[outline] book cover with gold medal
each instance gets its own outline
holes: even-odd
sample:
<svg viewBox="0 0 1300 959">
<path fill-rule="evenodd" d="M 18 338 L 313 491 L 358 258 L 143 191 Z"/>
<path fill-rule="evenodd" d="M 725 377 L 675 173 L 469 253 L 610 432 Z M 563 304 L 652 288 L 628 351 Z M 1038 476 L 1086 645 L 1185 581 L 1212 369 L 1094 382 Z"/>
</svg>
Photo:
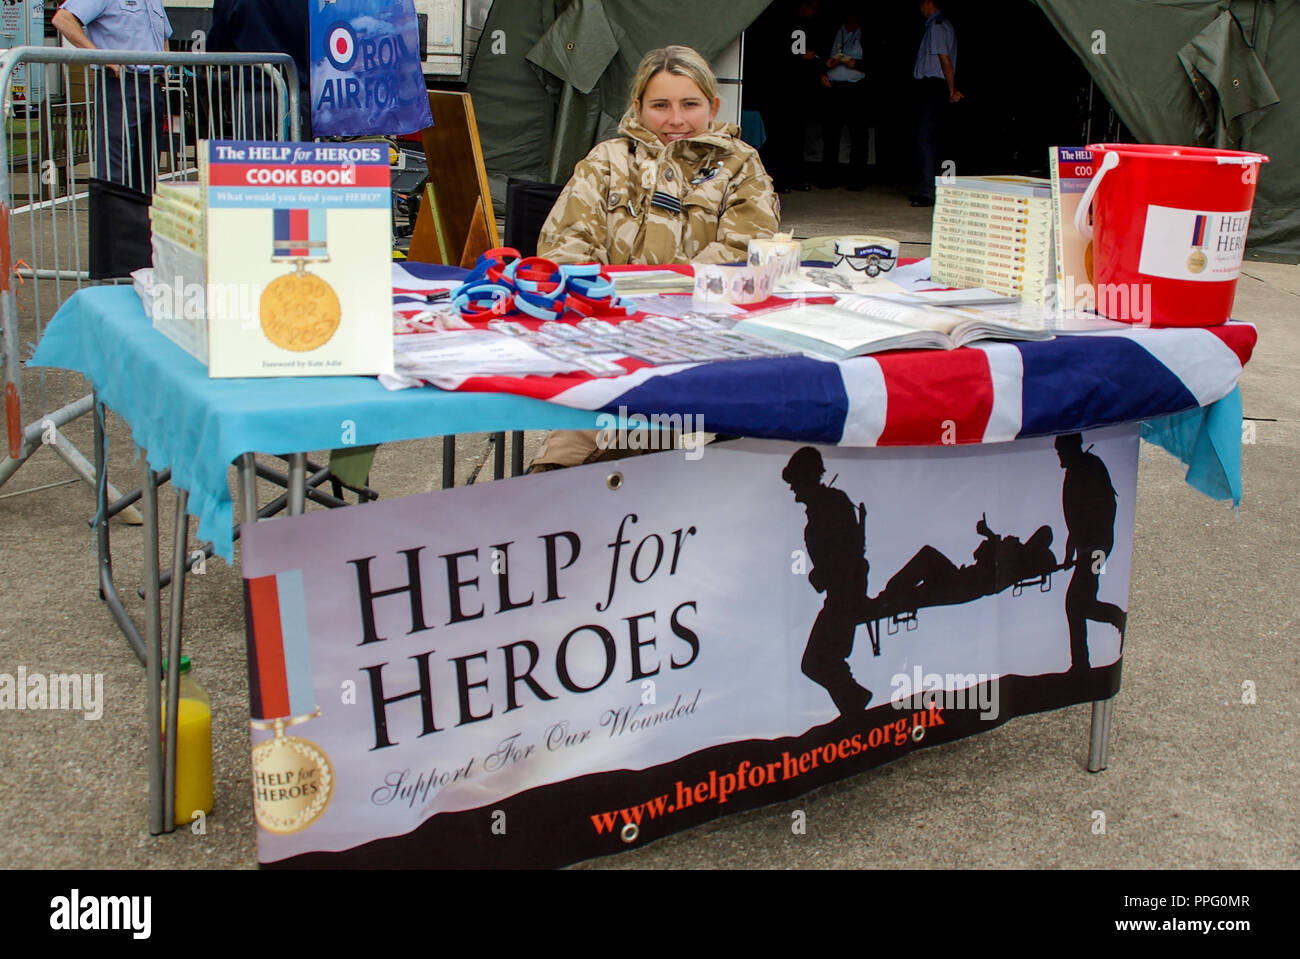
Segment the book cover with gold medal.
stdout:
<svg viewBox="0 0 1300 959">
<path fill-rule="evenodd" d="M 391 266 L 391 208 L 388 152 L 383 144 L 214 141 L 201 143 L 200 178 L 207 197 L 207 304 L 210 376 L 217 377 L 373 375 L 392 371 Z"/>
</svg>

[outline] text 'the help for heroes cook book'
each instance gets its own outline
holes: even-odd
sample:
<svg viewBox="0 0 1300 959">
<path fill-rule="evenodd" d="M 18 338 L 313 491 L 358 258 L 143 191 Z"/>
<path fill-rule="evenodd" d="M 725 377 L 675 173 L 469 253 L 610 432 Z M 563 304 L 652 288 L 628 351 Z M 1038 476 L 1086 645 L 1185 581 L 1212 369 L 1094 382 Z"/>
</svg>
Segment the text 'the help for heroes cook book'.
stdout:
<svg viewBox="0 0 1300 959">
<path fill-rule="evenodd" d="M 388 149 L 382 144 L 263 142 L 213 140 L 200 143 L 199 178 L 207 200 L 207 306 L 210 377 L 373 375 L 392 372 L 391 211 Z"/>
</svg>

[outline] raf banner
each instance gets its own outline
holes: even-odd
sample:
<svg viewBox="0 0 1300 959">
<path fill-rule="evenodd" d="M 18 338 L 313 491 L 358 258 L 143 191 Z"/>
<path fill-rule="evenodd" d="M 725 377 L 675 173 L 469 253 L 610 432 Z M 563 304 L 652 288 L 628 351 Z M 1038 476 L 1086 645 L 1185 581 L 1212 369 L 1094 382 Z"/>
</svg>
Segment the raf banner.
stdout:
<svg viewBox="0 0 1300 959">
<path fill-rule="evenodd" d="M 243 531 L 253 729 L 253 787 L 261 863 L 296 866 L 550 866 L 625 849 L 726 814 L 783 800 L 922 748 L 992 728 L 1014 716 L 1112 696 L 1118 689 L 1128 595 L 1137 459 L 1136 426 L 984 447 L 854 450 L 749 440 L 657 454 L 246 526 Z"/>
<path fill-rule="evenodd" d="M 310 11 L 312 125 L 315 136 L 393 135 L 417 132 L 433 125 L 421 64 L 417 17 L 412 0 L 312 0 Z"/>
</svg>

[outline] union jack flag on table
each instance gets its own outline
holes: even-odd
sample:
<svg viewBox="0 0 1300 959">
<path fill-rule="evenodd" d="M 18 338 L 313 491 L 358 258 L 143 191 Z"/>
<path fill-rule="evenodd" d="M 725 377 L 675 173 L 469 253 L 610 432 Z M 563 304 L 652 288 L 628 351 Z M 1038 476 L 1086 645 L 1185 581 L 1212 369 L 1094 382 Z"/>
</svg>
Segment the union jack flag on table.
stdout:
<svg viewBox="0 0 1300 959">
<path fill-rule="evenodd" d="M 862 447 L 994 443 L 1153 419 L 1214 403 L 1232 392 L 1258 338 L 1255 326 L 1234 321 L 1215 328 L 1129 329 L 1060 336 L 1043 342 L 982 342 L 954 350 L 903 350 L 837 361 L 793 357 L 653 366 L 629 357 L 619 361 L 628 374 L 603 378 L 583 371 L 549 376 L 490 376 L 440 377 L 428 383 L 444 390 L 511 393 L 596 412 L 697 415 L 710 433 Z M 408 264 L 411 286 L 427 278 L 453 275 L 448 269 Z M 411 309 L 399 287 L 395 309 Z"/>
</svg>

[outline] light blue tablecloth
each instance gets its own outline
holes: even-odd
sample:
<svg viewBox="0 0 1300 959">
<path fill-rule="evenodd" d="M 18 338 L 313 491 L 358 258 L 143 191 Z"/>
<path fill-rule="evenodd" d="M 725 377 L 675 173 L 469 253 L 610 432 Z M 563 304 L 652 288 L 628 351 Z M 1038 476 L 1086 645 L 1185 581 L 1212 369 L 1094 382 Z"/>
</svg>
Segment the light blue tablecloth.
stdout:
<svg viewBox="0 0 1300 959">
<path fill-rule="evenodd" d="M 230 463 L 243 452 L 285 454 L 342 447 L 348 438 L 360 445 L 470 432 L 550 428 L 595 428 L 596 414 L 517 396 L 418 389 L 390 392 L 371 377 L 209 379 L 206 368 L 152 328 L 131 286 L 85 289 L 72 296 L 52 319 L 29 366 L 59 367 L 79 371 L 89 379 L 104 403 L 130 424 L 136 444 L 146 450 L 153 469 L 172 468 L 172 482 L 190 492 L 189 509 L 198 519 L 198 539 L 211 540 L 218 555 L 233 561 L 233 504 L 227 476 Z"/>
<path fill-rule="evenodd" d="M 516 429 L 595 428 L 597 413 L 504 393 L 450 392 L 429 388 L 389 392 L 371 377 L 210 379 L 203 366 L 152 328 L 131 287 L 104 287 L 79 291 L 55 314 L 30 365 L 68 368 L 84 373 L 107 405 L 125 419 L 154 469 L 172 468 L 172 481 L 190 492 L 190 511 L 199 518 L 198 538 L 212 541 L 218 555 L 233 560 L 233 504 L 227 479 L 229 464 L 242 452 L 285 454 L 451 434 Z M 1187 483 L 1209 496 L 1241 501 L 1241 402 L 1235 389 L 1219 401 L 1145 423 L 1142 436 L 1172 452 L 1189 466 Z M 1109 355 L 1122 341 L 1064 337 L 1050 344 L 1019 344 L 1022 353 L 1038 358 L 1026 365 L 1026 392 L 1035 402 L 1021 398 L 1021 410 L 1032 412 L 1029 435 L 1050 435 L 1063 429 L 1048 429 L 1040 420 L 1049 412 L 1058 421 L 1063 392 L 1047 403 L 1043 377 L 1066 376 L 1065 385 L 1075 382 L 1069 358 L 1086 347 Z M 754 422 L 715 402 L 711 422 L 729 424 L 716 429 L 738 435 L 773 435 L 751 431 Z M 703 401 L 727 387 L 705 380 L 686 407 L 703 410 Z M 645 398 L 647 405 L 666 410 L 673 395 Z M 1174 399 L 1181 405 L 1193 400 L 1180 385 Z M 775 382 L 789 393 L 796 381 L 778 376 Z M 1105 422 L 1132 421 L 1120 411 Z"/>
</svg>

